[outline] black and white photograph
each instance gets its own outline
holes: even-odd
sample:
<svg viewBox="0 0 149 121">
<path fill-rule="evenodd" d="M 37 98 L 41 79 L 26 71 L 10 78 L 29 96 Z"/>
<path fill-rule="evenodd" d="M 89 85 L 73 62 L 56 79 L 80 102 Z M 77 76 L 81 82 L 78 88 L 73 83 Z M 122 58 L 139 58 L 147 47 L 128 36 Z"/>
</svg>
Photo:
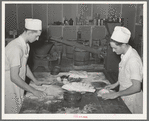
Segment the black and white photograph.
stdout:
<svg viewBox="0 0 149 121">
<path fill-rule="evenodd" d="M 2 24 L 2 79 L 1 84 L 2 90 L 1 94 L 2 100 L 1 113 L 2 119 L 40 119 L 44 120 L 51 119 L 66 119 L 83 120 L 94 119 L 98 120 L 105 119 L 141 119 L 147 119 L 147 1 L 59 1 L 2 1 L 2 14 L 1 18 Z"/>
</svg>

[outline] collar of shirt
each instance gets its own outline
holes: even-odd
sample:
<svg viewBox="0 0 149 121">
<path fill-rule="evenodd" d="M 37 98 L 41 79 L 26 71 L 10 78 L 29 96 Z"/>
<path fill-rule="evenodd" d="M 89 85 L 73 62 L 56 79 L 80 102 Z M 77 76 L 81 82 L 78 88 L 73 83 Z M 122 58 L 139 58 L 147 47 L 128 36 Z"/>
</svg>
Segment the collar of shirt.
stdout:
<svg viewBox="0 0 149 121">
<path fill-rule="evenodd" d="M 124 61 L 128 58 L 132 50 L 132 47 L 130 46 L 126 53 L 121 55 L 121 59 Z"/>
<path fill-rule="evenodd" d="M 21 35 L 19 37 L 19 41 L 23 46 L 27 46 L 27 44 Z"/>
<path fill-rule="evenodd" d="M 21 43 L 24 48 L 25 46 L 25 51 L 27 55 L 29 52 L 29 47 L 28 42 L 27 44 L 21 35 L 19 37 L 20 43 Z"/>
</svg>

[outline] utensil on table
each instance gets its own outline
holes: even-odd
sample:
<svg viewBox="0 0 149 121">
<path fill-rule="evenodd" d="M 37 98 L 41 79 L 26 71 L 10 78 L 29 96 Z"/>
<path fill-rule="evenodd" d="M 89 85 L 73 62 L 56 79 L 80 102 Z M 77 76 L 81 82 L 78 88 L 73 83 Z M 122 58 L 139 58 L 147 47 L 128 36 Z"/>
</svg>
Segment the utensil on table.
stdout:
<svg viewBox="0 0 149 121">
<path fill-rule="evenodd" d="M 91 84 L 94 88 L 99 89 L 100 89 L 104 88 L 107 84 L 103 82 L 91 82 Z"/>
<path fill-rule="evenodd" d="M 60 67 L 59 66 L 55 66 L 51 72 L 52 75 L 58 75 L 60 71 Z"/>
<path fill-rule="evenodd" d="M 65 101 L 67 101 L 69 103 L 79 103 L 80 102 L 82 98 L 82 94 L 80 92 L 72 91 L 65 91 L 63 95 Z"/>
</svg>

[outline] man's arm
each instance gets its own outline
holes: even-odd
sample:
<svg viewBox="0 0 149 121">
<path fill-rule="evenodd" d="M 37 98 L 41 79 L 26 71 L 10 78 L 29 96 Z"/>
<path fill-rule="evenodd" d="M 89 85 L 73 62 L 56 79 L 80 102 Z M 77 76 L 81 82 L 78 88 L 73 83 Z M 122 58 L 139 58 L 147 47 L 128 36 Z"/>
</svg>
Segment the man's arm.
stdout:
<svg viewBox="0 0 149 121">
<path fill-rule="evenodd" d="M 30 69 L 28 65 L 27 66 L 27 77 L 29 77 L 36 85 L 41 86 L 43 84 L 44 84 L 48 85 L 52 83 L 53 82 L 43 81 L 38 81 L 33 74 Z"/>
<path fill-rule="evenodd" d="M 31 71 L 28 65 L 27 66 L 27 72 L 26 76 L 30 78 L 32 81 L 36 82 L 37 80 Z"/>
<path fill-rule="evenodd" d="M 111 90 L 109 89 L 114 89 L 115 88 L 119 85 L 119 81 L 115 82 L 117 83 L 107 85 L 106 87 L 105 85 L 105 88 Z"/>
<path fill-rule="evenodd" d="M 131 86 L 128 88 L 124 90 L 117 92 L 112 92 L 107 94 L 103 94 L 102 97 L 104 99 L 114 99 L 120 96 L 126 96 L 131 95 L 137 93 L 141 91 L 141 82 L 137 80 L 133 80 L 132 78 L 132 86 Z"/>
<path fill-rule="evenodd" d="M 16 67 L 13 67 L 10 69 L 10 73 L 11 81 L 16 84 L 16 85 L 24 90 L 25 90 L 32 93 L 36 96 L 41 98 L 42 97 L 46 96 L 46 93 L 45 93 L 41 91 L 37 90 L 34 88 L 30 86 L 23 80 L 22 81 L 22 77 L 21 79 L 19 75 L 20 67 L 18 66 L 14 66 Z"/>
<path fill-rule="evenodd" d="M 118 96 L 125 96 L 129 95 L 140 92 L 141 90 L 141 82 L 137 80 L 132 79 L 131 82 L 132 80 L 132 86 L 128 88 L 125 90 L 117 92 L 118 94 Z"/>
</svg>

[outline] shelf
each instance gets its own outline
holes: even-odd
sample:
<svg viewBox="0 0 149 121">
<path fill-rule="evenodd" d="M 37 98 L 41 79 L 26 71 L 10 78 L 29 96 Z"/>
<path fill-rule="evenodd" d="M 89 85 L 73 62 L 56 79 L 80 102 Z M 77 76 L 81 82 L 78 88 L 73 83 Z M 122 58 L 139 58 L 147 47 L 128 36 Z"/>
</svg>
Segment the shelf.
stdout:
<svg viewBox="0 0 149 121">
<path fill-rule="evenodd" d="M 84 27 L 88 26 L 95 27 L 106 27 L 103 25 L 100 26 L 96 25 L 49 25 L 50 28 L 50 26 L 55 27 L 76 27 L 74 26 L 79 27 L 79 26 Z"/>
</svg>

